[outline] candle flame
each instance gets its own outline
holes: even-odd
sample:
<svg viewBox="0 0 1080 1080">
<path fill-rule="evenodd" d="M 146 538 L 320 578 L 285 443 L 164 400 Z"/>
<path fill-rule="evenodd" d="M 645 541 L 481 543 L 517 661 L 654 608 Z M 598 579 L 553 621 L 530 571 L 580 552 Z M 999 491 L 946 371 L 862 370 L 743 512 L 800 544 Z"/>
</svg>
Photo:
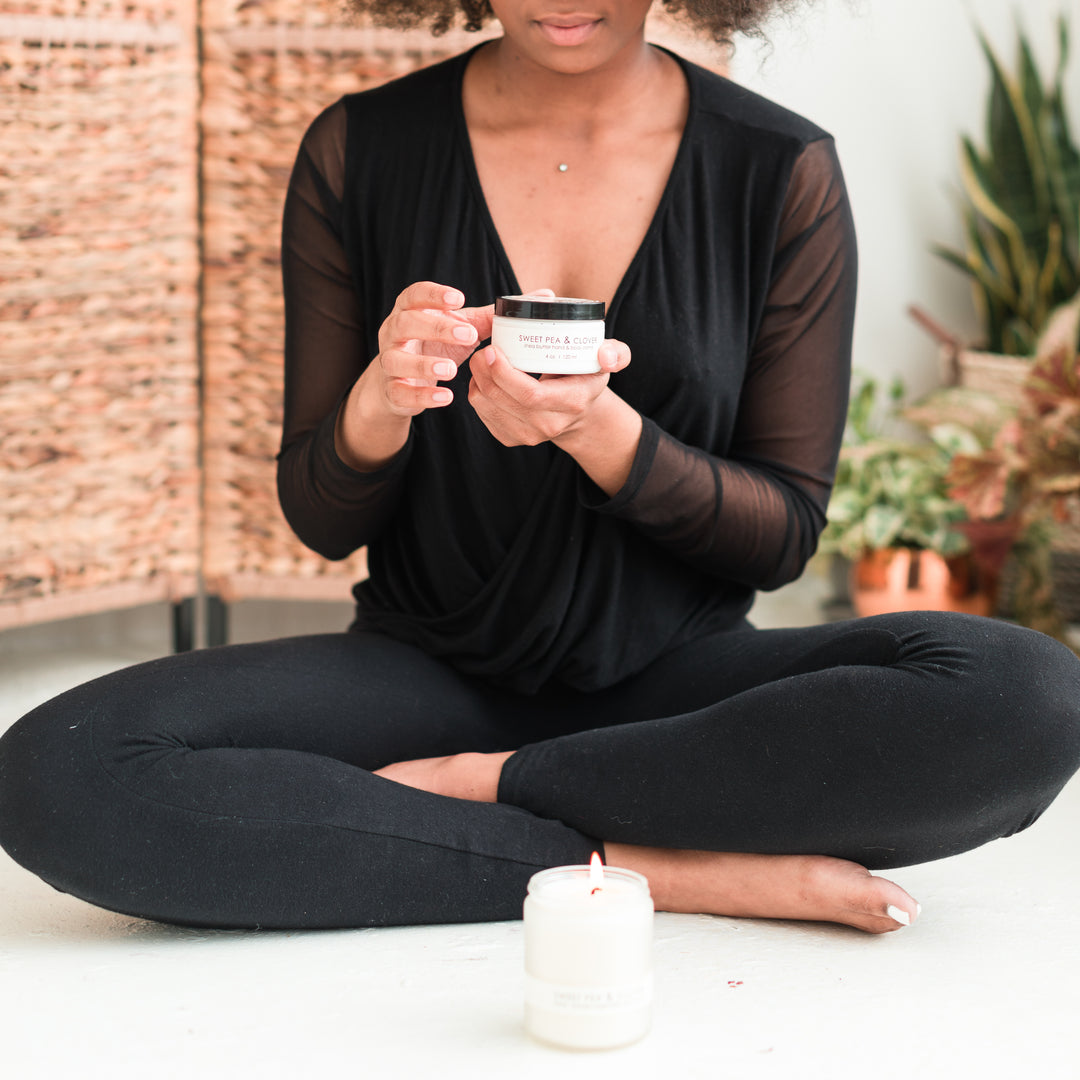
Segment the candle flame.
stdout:
<svg viewBox="0 0 1080 1080">
<path fill-rule="evenodd" d="M 590 895 L 602 890 L 604 879 L 603 864 L 599 853 L 594 851 L 591 857 L 589 869 Z"/>
</svg>

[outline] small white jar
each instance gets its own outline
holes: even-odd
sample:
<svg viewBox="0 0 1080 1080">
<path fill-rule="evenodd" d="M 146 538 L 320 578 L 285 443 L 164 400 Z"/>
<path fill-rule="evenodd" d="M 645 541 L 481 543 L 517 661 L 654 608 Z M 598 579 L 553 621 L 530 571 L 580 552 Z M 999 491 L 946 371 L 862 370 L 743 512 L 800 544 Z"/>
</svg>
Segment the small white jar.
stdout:
<svg viewBox="0 0 1080 1080">
<path fill-rule="evenodd" d="M 525 372 L 541 374 L 575 374 L 599 372 L 598 349 L 605 339 L 605 302 L 567 297 L 502 296 L 496 299 L 491 342 L 503 352 L 514 367 Z"/>
<path fill-rule="evenodd" d="M 600 887 L 595 884 L 595 872 L 587 866 L 567 866 L 542 871 L 530 879 L 524 909 L 526 991 L 525 1029 L 538 1040 L 566 1048 L 596 1050 L 623 1046 L 643 1038 L 651 1025 L 652 999 L 653 904 L 646 878 L 627 869 L 604 867 Z"/>
</svg>

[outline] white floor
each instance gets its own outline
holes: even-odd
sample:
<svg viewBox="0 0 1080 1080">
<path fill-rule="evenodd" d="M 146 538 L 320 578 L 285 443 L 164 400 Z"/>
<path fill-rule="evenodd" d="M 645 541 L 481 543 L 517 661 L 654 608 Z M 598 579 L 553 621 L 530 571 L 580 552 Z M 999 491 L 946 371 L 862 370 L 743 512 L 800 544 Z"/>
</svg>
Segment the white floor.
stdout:
<svg viewBox="0 0 1080 1080">
<path fill-rule="evenodd" d="M 879 939 L 830 926 L 660 914 L 656 923 L 657 999 L 653 1031 L 638 1045 L 607 1053 L 573 1054 L 533 1044 L 521 1032 L 522 940 L 520 923 L 342 932 L 238 933 L 180 930 L 113 915 L 52 891 L 0 854 L 0 1075 L 8 1077 L 225 1077 L 422 1076 L 605 1077 L 874 1078 L 954 1078 L 1060 1080 L 1080 1078 L 1080 785 L 1075 781 L 1039 823 L 1025 834 L 957 858 L 899 871 L 894 875 L 923 903 L 923 915 L 913 927 Z M 105 671 L 168 651 L 168 618 L 164 608 L 146 609 L 0 633 L 0 731 L 40 700 Z M 348 618 L 347 607 L 250 603 L 233 609 L 234 640 L 340 628 Z M 761 626 L 815 621 L 824 585 L 812 580 L 763 600 L 754 616 Z"/>
</svg>

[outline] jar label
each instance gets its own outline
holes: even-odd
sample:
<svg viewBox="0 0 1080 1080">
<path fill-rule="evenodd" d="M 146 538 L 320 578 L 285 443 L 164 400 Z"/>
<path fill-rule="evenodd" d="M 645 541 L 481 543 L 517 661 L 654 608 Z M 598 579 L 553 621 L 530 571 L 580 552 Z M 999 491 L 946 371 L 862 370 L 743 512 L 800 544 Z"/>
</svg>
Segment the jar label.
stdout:
<svg viewBox="0 0 1080 1080">
<path fill-rule="evenodd" d="M 568 1015 L 580 1015 L 611 1014 L 639 1010 L 651 1004 L 653 981 L 651 975 L 629 983 L 599 986 L 573 986 L 554 983 L 526 975 L 525 1001 L 531 1007 Z"/>
</svg>

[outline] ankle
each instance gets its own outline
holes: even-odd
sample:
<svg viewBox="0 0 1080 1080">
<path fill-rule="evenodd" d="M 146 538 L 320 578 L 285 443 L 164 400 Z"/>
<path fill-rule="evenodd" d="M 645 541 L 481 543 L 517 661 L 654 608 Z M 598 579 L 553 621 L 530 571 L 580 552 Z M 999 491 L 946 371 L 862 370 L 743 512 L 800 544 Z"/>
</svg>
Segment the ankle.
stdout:
<svg viewBox="0 0 1080 1080">
<path fill-rule="evenodd" d="M 503 765 L 512 752 L 489 753 L 467 752 L 443 758 L 439 765 L 439 789 L 442 793 L 471 801 L 496 802 Z"/>
</svg>

